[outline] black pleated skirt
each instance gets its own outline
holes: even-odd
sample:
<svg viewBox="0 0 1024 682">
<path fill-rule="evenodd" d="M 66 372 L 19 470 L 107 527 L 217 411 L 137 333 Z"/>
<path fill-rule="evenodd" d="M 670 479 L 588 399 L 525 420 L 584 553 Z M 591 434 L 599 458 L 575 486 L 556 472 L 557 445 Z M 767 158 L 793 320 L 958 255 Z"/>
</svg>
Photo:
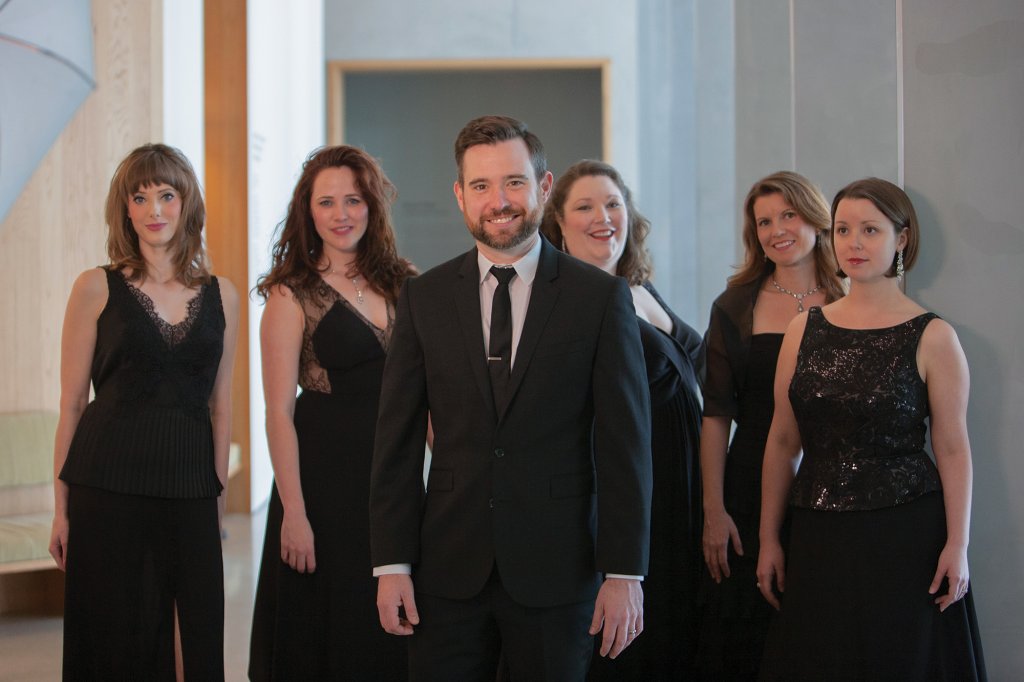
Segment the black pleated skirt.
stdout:
<svg viewBox="0 0 1024 682">
<path fill-rule="evenodd" d="M 761 671 L 762 680 L 840 680 L 958 681 L 985 680 L 986 674 L 971 592 L 941 613 L 928 591 L 947 535 L 942 494 L 935 492 L 903 505 L 868 511 L 836 512 L 793 509 L 786 569 L 786 590 L 781 600 L 782 608 L 770 626 Z M 938 594 L 944 594 L 948 587 L 943 583 Z"/>
<path fill-rule="evenodd" d="M 175 680 L 174 613 L 177 607 L 180 624 L 185 679 L 223 680 L 224 602 L 222 552 L 216 499 L 168 499 L 119 494 L 85 486 L 71 485 L 69 495 L 69 531 L 66 571 L 63 680 Z"/>
</svg>

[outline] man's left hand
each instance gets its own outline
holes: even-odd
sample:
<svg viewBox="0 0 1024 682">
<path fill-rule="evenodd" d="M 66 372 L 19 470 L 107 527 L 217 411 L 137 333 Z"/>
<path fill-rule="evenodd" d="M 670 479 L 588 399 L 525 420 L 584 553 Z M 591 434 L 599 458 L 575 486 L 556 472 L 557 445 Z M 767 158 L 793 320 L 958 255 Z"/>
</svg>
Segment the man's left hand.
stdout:
<svg viewBox="0 0 1024 682">
<path fill-rule="evenodd" d="M 614 659 L 643 632 L 643 591 L 639 580 L 616 578 L 607 578 L 601 587 L 597 596 L 594 614 L 589 632 L 593 636 L 603 629 L 603 636 L 599 654 Z"/>
</svg>

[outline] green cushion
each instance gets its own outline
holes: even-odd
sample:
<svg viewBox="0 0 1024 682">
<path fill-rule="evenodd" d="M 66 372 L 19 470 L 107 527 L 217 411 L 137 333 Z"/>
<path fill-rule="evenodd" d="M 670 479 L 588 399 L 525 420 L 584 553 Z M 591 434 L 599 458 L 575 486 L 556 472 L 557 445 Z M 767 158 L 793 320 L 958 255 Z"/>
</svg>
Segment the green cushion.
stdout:
<svg viewBox="0 0 1024 682">
<path fill-rule="evenodd" d="M 14 413 L 0 413 L 0 487 L 37 484 L 53 481 L 53 452 L 55 432 L 58 418 L 56 413 L 45 411 Z"/>
</svg>

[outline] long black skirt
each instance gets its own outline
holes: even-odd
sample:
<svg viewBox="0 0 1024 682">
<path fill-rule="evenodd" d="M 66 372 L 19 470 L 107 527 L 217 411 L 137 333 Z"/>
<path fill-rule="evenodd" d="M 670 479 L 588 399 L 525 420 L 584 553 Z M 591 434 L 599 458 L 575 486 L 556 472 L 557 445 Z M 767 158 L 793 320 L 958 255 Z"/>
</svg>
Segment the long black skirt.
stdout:
<svg viewBox="0 0 1024 682">
<path fill-rule="evenodd" d="M 928 591 L 947 535 L 942 493 L 932 493 L 905 504 L 871 511 L 837 512 L 792 509 L 792 523 L 786 567 L 786 589 L 781 598 L 781 609 L 769 629 L 761 672 L 762 680 L 846 680 L 955 681 L 985 680 L 985 669 L 971 592 L 941 613 Z M 948 590 L 944 581 L 938 594 Z"/>
<path fill-rule="evenodd" d="M 69 490 L 69 530 L 65 584 L 63 680 L 175 680 L 174 613 L 178 608 L 185 679 L 223 680 L 224 602 L 222 552 L 216 499 L 167 499 L 119 494 L 84 486 L 70 485 Z"/>
<path fill-rule="evenodd" d="M 250 649 L 249 678 L 255 682 L 290 680 L 365 680 L 400 681 L 408 679 L 408 638 L 387 634 L 381 627 L 376 605 L 377 581 L 372 575 L 369 534 L 369 484 L 377 404 L 371 392 L 354 401 L 349 394 L 329 395 L 305 390 L 295 403 L 295 424 L 300 456 L 300 477 L 306 514 L 314 534 L 316 569 L 311 573 L 298 573 L 281 560 L 281 531 L 284 509 L 275 483 L 272 489 L 254 607 Z"/>
</svg>

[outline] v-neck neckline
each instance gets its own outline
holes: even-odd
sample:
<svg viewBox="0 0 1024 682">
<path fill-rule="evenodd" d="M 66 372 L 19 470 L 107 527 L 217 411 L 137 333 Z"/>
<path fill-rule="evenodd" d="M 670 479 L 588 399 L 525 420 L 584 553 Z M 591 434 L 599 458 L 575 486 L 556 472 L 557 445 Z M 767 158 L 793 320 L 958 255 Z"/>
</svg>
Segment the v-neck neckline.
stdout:
<svg viewBox="0 0 1024 682">
<path fill-rule="evenodd" d="M 384 328 L 378 326 L 371 320 L 350 301 L 342 293 L 323 278 L 321 277 L 322 284 L 335 296 L 337 300 L 342 302 L 345 307 L 352 312 L 365 324 L 371 328 L 374 332 L 387 335 L 394 322 L 391 306 L 385 301 L 387 322 Z"/>
<path fill-rule="evenodd" d="M 156 310 L 154 302 L 147 293 L 129 281 L 126 275 L 120 270 L 114 270 L 120 278 L 160 338 L 169 349 L 173 349 L 179 346 L 187 339 L 198 316 L 204 294 L 208 285 L 201 285 L 195 295 L 186 302 L 186 313 L 184 318 L 177 323 L 172 324 L 162 317 Z M 179 340 L 173 341 L 177 335 Z M 181 330 L 180 336 L 176 333 Z"/>
</svg>

